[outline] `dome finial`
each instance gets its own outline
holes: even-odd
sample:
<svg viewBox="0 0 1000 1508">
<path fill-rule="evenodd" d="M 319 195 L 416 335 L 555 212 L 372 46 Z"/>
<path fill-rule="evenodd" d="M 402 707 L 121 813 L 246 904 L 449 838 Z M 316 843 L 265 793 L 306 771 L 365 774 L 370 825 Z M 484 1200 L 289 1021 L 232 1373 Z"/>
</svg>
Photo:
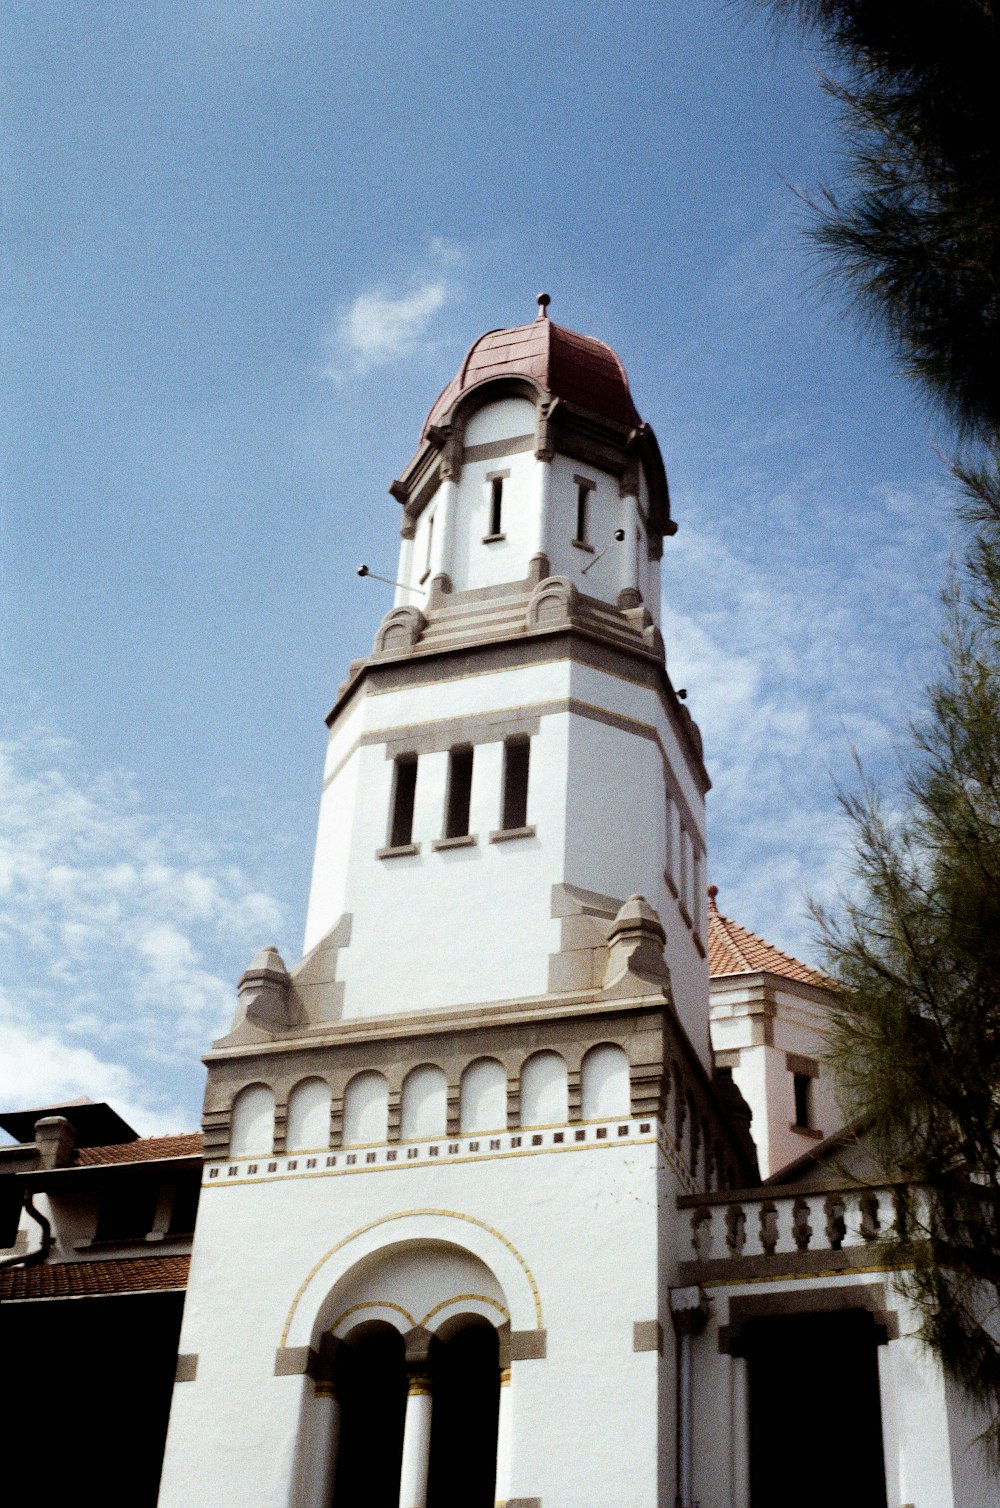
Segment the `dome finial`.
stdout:
<svg viewBox="0 0 1000 1508">
<path fill-rule="evenodd" d="M 542 292 L 537 295 L 536 302 L 539 307 L 539 312 L 537 318 L 543 320 L 547 318 L 547 309 L 551 301 L 551 297 L 548 293 Z"/>
</svg>

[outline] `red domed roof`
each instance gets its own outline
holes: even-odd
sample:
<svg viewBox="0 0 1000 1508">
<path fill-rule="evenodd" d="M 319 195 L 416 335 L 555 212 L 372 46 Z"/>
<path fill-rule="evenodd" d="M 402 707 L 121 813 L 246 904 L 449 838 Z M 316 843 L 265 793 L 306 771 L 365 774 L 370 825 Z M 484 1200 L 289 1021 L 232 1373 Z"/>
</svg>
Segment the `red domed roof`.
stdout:
<svg viewBox="0 0 1000 1508">
<path fill-rule="evenodd" d="M 529 377 L 548 393 L 632 429 L 642 424 L 630 393 L 627 376 L 618 355 L 604 342 L 566 329 L 548 320 L 543 303 L 538 316 L 531 324 L 488 332 L 474 342 L 457 374 L 438 397 L 429 414 L 423 432 L 444 420 L 463 391 L 490 379 L 512 376 Z"/>
</svg>

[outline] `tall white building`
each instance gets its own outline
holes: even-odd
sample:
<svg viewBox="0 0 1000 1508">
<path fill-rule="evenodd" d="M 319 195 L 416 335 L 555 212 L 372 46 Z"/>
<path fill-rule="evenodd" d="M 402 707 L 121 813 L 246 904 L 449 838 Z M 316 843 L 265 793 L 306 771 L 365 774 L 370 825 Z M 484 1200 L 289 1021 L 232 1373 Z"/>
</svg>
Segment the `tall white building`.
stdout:
<svg viewBox="0 0 1000 1508">
<path fill-rule="evenodd" d="M 412 460 L 390 490 L 403 508 L 397 594 L 366 659 L 352 664 L 332 708 L 304 956 L 290 973 L 273 948 L 261 952 L 241 979 L 234 1029 L 208 1055 L 203 1183 L 160 1496 L 160 1508 L 491 1508 L 746 1508 L 806 1502 L 946 1508 L 997 1501 L 968 1445 L 975 1428 L 919 1345 L 878 1243 L 893 1219 L 893 1191 L 859 1179 L 859 1149 L 839 1129 L 821 1053 L 827 982 L 723 917 L 706 893 L 705 772 L 698 730 L 667 676 L 660 620 L 662 546 L 674 531 L 663 461 L 614 351 L 548 320 L 545 297 L 532 324 L 482 336 L 431 410 Z"/>
</svg>

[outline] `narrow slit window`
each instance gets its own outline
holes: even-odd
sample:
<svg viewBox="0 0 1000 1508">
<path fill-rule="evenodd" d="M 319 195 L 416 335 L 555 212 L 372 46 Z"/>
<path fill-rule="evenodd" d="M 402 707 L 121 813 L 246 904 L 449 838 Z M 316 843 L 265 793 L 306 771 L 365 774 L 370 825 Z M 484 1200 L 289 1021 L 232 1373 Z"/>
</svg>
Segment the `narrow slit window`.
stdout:
<svg viewBox="0 0 1000 1508">
<path fill-rule="evenodd" d="M 811 1114 L 812 1080 L 808 1074 L 795 1073 L 793 1077 L 795 1110 L 795 1126 L 802 1129 L 810 1129 L 812 1124 Z"/>
<path fill-rule="evenodd" d="M 584 544 L 589 543 L 588 535 L 589 521 L 589 499 L 592 488 L 588 483 L 578 481 L 577 488 L 576 521 L 575 541 Z"/>
<path fill-rule="evenodd" d="M 530 744 L 526 738 L 505 742 L 504 754 L 502 829 L 508 831 L 524 828 L 527 824 L 527 806 Z"/>
<path fill-rule="evenodd" d="M 490 522 L 489 535 L 494 536 L 499 535 L 502 531 L 503 477 L 494 477 L 491 481 L 490 510 Z"/>
<path fill-rule="evenodd" d="M 469 828 L 473 759 L 473 750 L 470 746 L 453 749 L 450 754 L 446 814 L 445 838 L 463 837 L 469 835 Z"/>
<path fill-rule="evenodd" d="M 412 843 L 412 838 L 417 768 L 416 756 L 405 756 L 395 760 L 395 768 L 389 842 L 390 847 L 404 847 Z"/>
</svg>

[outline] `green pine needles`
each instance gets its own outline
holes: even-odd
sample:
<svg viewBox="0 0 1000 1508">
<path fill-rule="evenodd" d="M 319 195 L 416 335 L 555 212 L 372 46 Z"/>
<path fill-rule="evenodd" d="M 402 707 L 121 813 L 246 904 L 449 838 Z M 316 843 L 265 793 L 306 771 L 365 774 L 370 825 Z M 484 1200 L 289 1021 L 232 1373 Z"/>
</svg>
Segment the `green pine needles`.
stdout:
<svg viewBox="0 0 1000 1508">
<path fill-rule="evenodd" d="M 841 288 L 951 426 L 964 455 L 951 466 L 967 548 L 945 589 L 944 671 L 928 691 L 925 713 L 913 730 L 902 811 L 892 810 L 859 770 L 858 791 L 841 793 L 854 838 L 856 888 L 834 913 L 815 910 L 832 972 L 843 988 L 830 1049 L 847 1111 L 858 1118 L 885 1173 L 910 1186 L 896 1252 L 922 1320 L 924 1337 L 984 1412 L 984 1440 L 1000 1461 L 1000 359 L 1000 152 L 996 124 L 997 32 L 993 0 L 927 0 L 917 7 L 894 0 L 754 0 L 780 21 L 796 21 L 817 39 L 830 70 L 822 85 L 836 104 L 845 145 L 843 185 L 818 196 L 811 231 L 829 278 Z"/>
</svg>

